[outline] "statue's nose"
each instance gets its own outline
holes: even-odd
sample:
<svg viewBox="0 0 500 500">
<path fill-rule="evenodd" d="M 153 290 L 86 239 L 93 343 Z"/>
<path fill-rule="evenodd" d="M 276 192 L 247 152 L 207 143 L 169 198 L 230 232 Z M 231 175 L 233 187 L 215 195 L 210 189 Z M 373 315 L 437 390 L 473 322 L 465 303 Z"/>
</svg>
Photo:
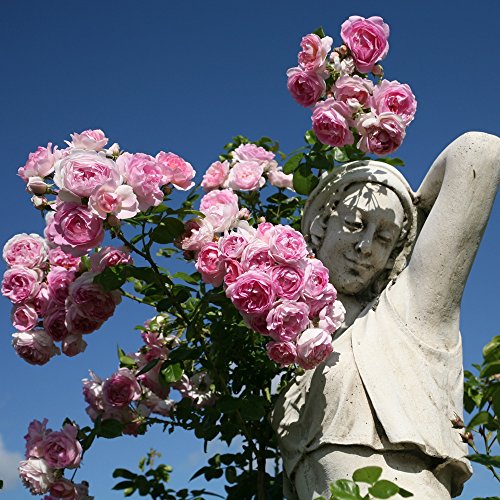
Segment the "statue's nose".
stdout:
<svg viewBox="0 0 500 500">
<path fill-rule="evenodd" d="M 355 246 L 356 251 L 364 255 L 371 255 L 372 250 L 373 234 L 368 231 L 364 231 L 360 236 L 359 240 Z"/>
</svg>

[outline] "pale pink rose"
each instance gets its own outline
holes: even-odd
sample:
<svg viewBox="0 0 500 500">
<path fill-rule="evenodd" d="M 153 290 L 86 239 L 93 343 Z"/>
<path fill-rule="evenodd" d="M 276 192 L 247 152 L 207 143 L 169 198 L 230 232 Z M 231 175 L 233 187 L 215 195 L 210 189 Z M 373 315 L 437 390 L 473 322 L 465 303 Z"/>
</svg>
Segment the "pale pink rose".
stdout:
<svg viewBox="0 0 500 500">
<path fill-rule="evenodd" d="M 36 176 L 32 176 L 28 178 L 27 187 L 27 191 L 32 194 L 40 196 L 45 194 L 50 186 L 40 177 Z"/>
<path fill-rule="evenodd" d="M 153 206 L 157 206 L 162 203 L 164 195 L 160 188 L 168 182 L 167 176 L 163 173 L 161 166 L 149 155 L 141 153 L 132 154 L 128 153 L 123 153 L 117 160 L 117 164 L 125 171 L 126 183 L 131 186 L 138 199 L 140 211 L 144 211 Z"/>
<path fill-rule="evenodd" d="M 267 325 L 267 313 L 262 314 L 250 315 L 242 314 L 245 324 L 251 329 L 265 336 L 269 336 L 269 333 Z"/>
<path fill-rule="evenodd" d="M 327 36 L 322 38 L 315 34 L 309 34 L 303 37 L 300 45 L 302 50 L 298 55 L 298 59 L 299 65 L 307 71 L 320 72 L 324 71 L 327 55 L 331 48 L 333 42 L 332 38 Z"/>
<path fill-rule="evenodd" d="M 103 399 L 104 403 L 118 408 L 128 406 L 131 402 L 139 399 L 141 395 L 141 389 L 135 377 L 128 368 L 121 368 L 110 377 L 104 381 L 102 388 Z"/>
<path fill-rule="evenodd" d="M 357 129 L 361 136 L 357 146 L 362 151 L 383 156 L 393 152 L 401 145 L 406 133 L 404 122 L 398 115 L 390 112 L 385 112 L 377 116 L 373 113 L 369 113 L 365 115 L 361 115 L 357 121 Z"/>
<path fill-rule="evenodd" d="M 44 458 L 49 467 L 56 469 L 70 468 L 70 469 L 78 467 L 80 463 L 82 452 L 82 448 L 77 438 L 78 430 L 76 426 L 66 423 L 61 431 L 51 432 L 46 438 L 43 443 L 44 454 Z"/>
<path fill-rule="evenodd" d="M 252 191 L 260 188 L 265 184 L 265 179 L 262 177 L 264 170 L 262 165 L 255 161 L 244 161 L 242 162 L 237 162 L 230 170 L 228 178 L 228 187 L 234 190 L 241 191 Z"/>
<path fill-rule="evenodd" d="M 34 420 L 29 424 L 28 431 L 24 438 L 26 442 L 25 456 L 28 460 L 30 457 L 39 458 L 43 458 L 43 443 L 46 438 L 52 431 L 51 429 L 47 429 L 46 426 L 48 422 L 47 417 L 42 422 Z"/>
<path fill-rule="evenodd" d="M 69 292 L 69 286 L 76 278 L 76 273 L 77 272 L 60 267 L 53 266 L 47 275 L 47 281 L 50 300 L 58 303 L 64 306 L 64 304 Z"/>
<path fill-rule="evenodd" d="M 110 292 L 106 291 L 97 283 L 92 283 L 97 273 L 85 272 L 69 285 L 69 295 L 66 303 L 66 307 L 77 307 L 81 314 L 95 321 L 103 322 L 110 318 L 114 313 L 116 306 L 121 300 L 121 295 L 119 291 L 115 290 Z"/>
<path fill-rule="evenodd" d="M 296 356 L 296 348 L 294 343 L 290 342 L 269 342 L 266 346 L 267 353 L 269 358 L 282 366 L 288 366 L 295 362 Z"/>
<path fill-rule="evenodd" d="M 204 245 L 213 241 L 214 235 L 214 229 L 209 221 L 205 219 L 193 219 L 185 222 L 185 231 L 181 239 L 181 247 L 182 249 L 196 252 L 200 250 Z"/>
<path fill-rule="evenodd" d="M 249 210 L 245 207 L 244 207 L 240 209 L 238 213 L 238 218 L 241 220 L 249 220 L 251 216 L 251 214 Z"/>
<path fill-rule="evenodd" d="M 242 232 L 234 231 L 219 239 L 218 245 L 221 256 L 225 259 L 239 259 L 243 251 L 248 244 L 251 237 L 248 233 Z"/>
<path fill-rule="evenodd" d="M 235 260 L 226 258 L 224 261 L 225 274 L 224 275 L 224 281 L 225 285 L 229 285 L 235 282 L 238 277 L 243 273 L 243 269 L 239 262 Z"/>
<path fill-rule="evenodd" d="M 99 412 L 104 411 L 104 400 L 103 402 L 102 388 L 103 382 L 94 372 L 90 371 L 89 372 L 91 379 L 82 379 L 82 389 L 84 398 L 87 403 L 94 411 Z"/>
<path fill-rule="evenodd" d="M 373 16 L 367 19 L 357 16 L 351 16 L 341 25 L 341 36 L 345 44 L 349 47 L 357 69 L 362 73 L 366 73 L 370 71 L 377 62 L 381 60 L 386 56 L 389 49 L 388 37 L 390 33 L 389 26 L 385 23 L 381 17 Z"/>
<path fill-rule="evenodd" d="M 297 336 L 309 326 L 309 307 L 303 302 L 284 300 L 272 307 L 268 314 L 266 319 L 268 332 L 273 339 L 277 341 L 294 341 Z"/>
<path fill-rule="evenodd" d="M 20 477 L 25 487 L 27 487 L 33 495 L 39 495 L 48 492 L 50 487 L 56 480 L 55 471 L 49 467 L 47 463 L 44 459 L 35 458 L 31 458 L 25 461 L 21 461 L 18 468 Z"/>
<path fill-rule="evenodd" d="M 60 247 L 56 247 L 49 250 L 48 254 L 49 262 L 51 266 L 63 267 L 69 270 L 78 270 L 81 261 L 81 257 L 75 257 L 67 253 L 63 252 Z"/>
<path fill-rule="evenodd" d="M 323 292 L 318 295 L 314 296 L 307 294 L 303 294 L 303 298 L 308 305 L 310 309 L 310 319 L 316 318 L 324 307 L 329 306 L 335 301 L 337 296 L 337 292 L 335 288 L 331 283 L 327 283 L 327 285 Z"/>
<path fill-rule="evenodd" d="M 49 247 L 54 248 L 58 246 L 54 243 L 54 239 L 57 234 L 54 228 L 54 221 L 55 211 L 48 211 L 45 217 L 46 226 L 44 230 L 44 236 L 46 240 Z"/>
<path fill-rule="evenodd" d="M 315 259 L 308 259 L 306 264 L 303 294 L 304 297 L 312 298 L 319 297 L 326 289 L 329 283 L 329 271 L 322 263 L 319 259 L 313 258 Z"/>
<path fill-rule="evenodd" d="M 137 409 L 140 414 L 144 416 L 149 416 L 149 414 L 154 413 L 165 417 L 169 417 L 176 403 L 172 400 L 163 399 L 159 397 L 153 393 L 148 393 L 146 397 L 142 399 L 140 404 Z"/>
<path fill-rule="evenodd" d="M 327 306 L 320 311 L 319 316 L 319 320 L 318 327 L 324 329 L 327 333 L 332 334 L 339 328 L 342 326 L 345 316 L 346 311 L 342 303 L 337 299 L 333 304 Z"/>
<path fill-rule="evenodd" d="M 40 288 L 38 292 L 33 299 L 29 303 L 34 307 L 35 311 L 39 317 L 43 317 L 45 314 L 48 307 L 49 301 L 49 295 L 48 288 L 46 283 L 41 283 Z"/>
<path fill-rule="evenodd" d="M 133 265 L 133 260 L 129 250 L 123 246 L 119 247 L 107 246 L 97 252 L 90 255 L 91 272 L 97 273 L 101 273 L 106 267 L 110 267 L 127 264 L 128 265 Z"/>
<path fill-rule="evenodd" d="M 47 363 L 52 356 L 59 353 L 59 349 L 54 345 L 53 340 L 44 330 L 33 330 L 26 332 L 18 332 L 12 335 L 12 344 L 18 355 L 27 362 L 34 365 L 43 365 Z"/>
<path fill-rule="evenodd" d="M 366 78 L 362 78 L 357 75 L 351 76 L 343 76 L 337 79 L 333 88 L 335 99 L 336 99 L 347 104 L 351 110 L 356 110 L 360 105 L 364 107 L 369 107 L 371 96 L 373 92 L 373 83 Z"/>
<path fill-rule="evenodd" d="M 303 265 L 291 264 L 281 264 L 273 267 L 271 270 L 271 275 L 275 288 L 277 297 L 292 300 L 298 299 L 305 285 L 305 273 Z"/>
<path fill-rule="evenodd" d="M 203 282 L 211 284 L 216 287 L 222 284 L 225 272 L 224 263 L 219 251 L 217 243 L 207 243 L 200 251 L 198 255 L 196 264 L 195 264 L 197 271 L 201 274 Z"/>
<path fill-rule="evenodd" d="M 295 101 L 302 106 L 307 107 L 314 105 L 324 93 L 326 89 L 325 80 L 315 72 L 305 71 L 298 67 L 288 69 L 287 74 L 288 78 L 287 85 L 289 91 Z"/>
<path fill-rule="evenodd" d="M 111 184 L 116 188 L 123 183 L 123 177 L 119 167 L 114 161 L 108 158 L 103 154 L 93 151 L 73 150 L 69 155 L 58 162 L 55 166 L 55 170 L 54 181 L 61 190 L 58 195 L 64 199 L 64 192 L 80 198 L 89 197 L 95 189 L 106 183 Z"/>
<path fill-rule="evenodd" d="M 255 161 L 261 164 L 265 164 L 273 160 L 275 156 L 274 153 L 254 144 L 240 144 L 232 153 L 233 158 L 237 161 L 241 162 L 248 161 Z"/>
<path fill-rule="evenodd" d="M 145 373 L 138 376 L 137 379 L 141 385 L 151 391 L 158 397 L 164 399 L 168 398 L 170 391 L 170 386 L 166 386 L 161 383 L 159 378 L 161 369 L 161 363 L 157 363 L 152 369 Z M 136 356 L 138 368 L 145 367 L 146 363 L 154 359 L 166 359 L 161 357 L 156 358 L 153 354 L 144 355 L 140 352 L 138 357 Z"/>
<path fill-rule="evenodd" d="M 205 173 L 202 180 L 201 185 L 205 192 L 208 192 L 214 189 L 217 189 L 222 187 L 226 180 L 229 172 L 229 163 L 226 161 L 223 162 L 217 161 L 212 163 Z"/>
<path fill-rule="evenodd" d="M 210 406 L 215 403 L 216 398 L 215 394 L 210 391 L 210 386 L 212 381 L 206 372 L 202 371 L 194 374 L 190 379 L 188 383 L 184 382 L 184 386 L 181 390 L 184 397 L 192 399 L 195 407 L 200 408 Z"/>
<path fill-rule="evenodd" d="M 352 114 L 347 105 L 332 98 L 329 98 L 324 101 L 318 102 L 313 110 L 312 117 L 312 128 L 321 143 L 336 147 L 340 147 L 349 144 L 353 144 L 354 140 L 353 134 L 350 130 L 350 118 Z"/>
<path fill-rule="evenodd" d="M 256 238 L 268 244 L 271 232 L 271 231 L 274 226 L 272 223 L 268 222 L 262 222 L 258 224 L 256 232 Z"/>
<path fill-rule="evenodd" d="M 270 252 L 269 245 L 260 240 L 257 239 L 247 245 L 241 256 L 241 265 L 244 271 L 255 270 L 268 272 L 267 271 L 276 264 Z"/>
<path fill-rule="evenodd" d="M 120 147 L 118 143 L 114 143 L 106 150 L 106 154 L 109 156 L 113 156 L 118 157 L 120 153 Z"/>
<path fill-rule="evenodd" d="M 65 478 L 61 478 L 53 484 L 50 488 L 50 496 L 45 496 L 43 500 L 56 500 L 60 499 L 71 500 L 82 500 L 78 493 L 76 488 L 73 482 Z"/>
<path fill-rule="evenodd" d="M 139 211 L 139 205 L 137 197 L 130 185 L 122 185 L 115 187 L 111 184 L 104 184 L 94 190 L 89 199 L 88 205 L 93 212 L 103 219 L 107 218 L 108 214 L 113 214 L 119 219 L 126 219 L 134 217 Z"/>
<path fill-rule="evenodd" d="M 83 339 L 82 335 L 73 333 L 63 338 L 62 342 L 61 349 L 64 354 L 69 357 L 73 357 L 85 351 L 87 346 L 87 342 Z"/>
<path fill-rule="evenodd" d="M 284 188 L 293 190 L 293 174 L 285 174 L 281 168 L 274 168 L 269 171 L 267 175 L 270 184 L 276 187 L 284 189 Z"/>
<path fill-rule="evenodd" d="M 416 112 L 417 104 L 416 99 L 408 84 L 402 84 L 397 81 L 393 81 L 383 80 L 380 84 L 375 87 L 371 101 L 371 105 L 375 113 L 379 115 L 385 112 L 391 112 L 397 115 L 402 119 L 407 127 L 413 119 Z"/>
<path fill-rule="evenodd" d="M 239 276 L 237 280 L 226 289 L 226 295 L 233 303 L 238 310 L 250 315 L 259 315 L 268 312 L 274 302 L 275 296 L 274 286 L 270 276 L 264 272 L 251 270 Z"/>
<path fill-rule="evenodd" d="M 104 233 L 102 220 L 85 206 L 74 203 L 62 203 L 58 207 L 51 226 L 50 234 L 46 233 L 49 238 L 53 238 L 52 242 L 60 247 L 65 252 L 77 257 L 84 255 L 90 250 L 100 245 L 104 237 Z"/>
<path fill-rule="evenodd" d="M 171 183 L 178 189 L 183 190 L 187 190 L 194 186 L 194 182 L 192 180 L 195 176 L 196 173 L 192 166 L 182 158 L 175 154 L 170 152 L 166 153 L 162 151 L 156 155 L 156 160 L 166 178 L 167 183 Z"/>
<path fill-rule="evenodd" d="M 9 299 L 13 304 L 20 304 L 29 301 L 35 297 L 39 291 L 40 287 L 41 275 L 37 270 L 15 265 L 4 273 L 1 290 L 3 295 Z"/>
<path fill-rule="evenodd" d="M 239 215 L 239 209 L 237 205 L 231 204 L 221 204 L 219 205 L 214 205 L 203 211 L 205 215 L 205 219 L 211 226 L 214 232 L 226 232 L 237 224 Z M 216 191 L 212 191 L 210 194 Z"/>
<path fill-rule="evenodd" d="M 21 304 L 13 307 L 11 314 L 11 320 L 14 327 L 19 331 L 28 331 L 33 329 L 37 325 L 38 321 L 38 315 L 33 305 L 34 304 L 27 303 L 25 304 Z"/>
<path fill-rule="evenodd" d="M 288 226 L 279 225 L 275 225 L 270 232 L 269 245 L 270 253 L 276 262 L 286 264 L 297 262 L 307 256 L 308 252 L 306 243 L 302 234 Z"/>
<path fill-rule="evenodd" d="M 79 134 L 76 133 L 70 134 L 72 141 L 71 143 L 68 142 L 68 146 L 78 149 L 90 150 L 99 151 L 103 149 L 108 142 L 108 138 L 106 138 L 104 132 L 99 129 L 94 130 L 90 129 L 84 131 Z"/>
<path fill-rule="evenodd" d="M 341 59 L 338 52 L 335 51 L 330 54 L 330 61 L 334 70 L 340 74 L 340 76 L 349 76 L 353 74 L 356 68 L 352 57 L 346 57 Z"/>
<path fill-rule="evenodd" d="M 66 310 L 63 302 L 62 305 L 54 301 L 49 307 L 43 321 L 43 326 L 46 332 L 51 336 L 54 341 L 60 341 L 66 338 L 69 334 L 66 323 Z"/>
<path fill-rule="evenodd" d="M 26 182 L 28 182 L 29 177 L 35 177 L 35 176 L 44 178 L 54 171 L 54 164 L 58 158 L 56 151 L 57 147 L 56 145 L 52 151 L 52 143 L 48 143 L 47 147 L 38 147 L 37 151 L 30 153 L 26 164 L 18 169 L 18 175 Z"/>
<path fill-rule="evenodd" d="M 221 205 L 234 205 L 238 210 L 238 196 L 230 189 L 225 189 L 219 190 L 212 191 L 208 193 L 203 196 L 200 202 L 200 211 L 204 213 L 212 206 Z"/>
<path fill-rule="evenodd" d="M 297 356 L 297 362 L 303 369 L 311 369 L 317 366 L 327 358 L 333 350 L 331 336 L 321 328 L 309 328 L 299 335 L 296 342 Z"/>
<path fill-rule="evenodd" d="M 8 266 L 21 266 L 29 268 L 43 267 L 48 258 L 48 246 L 45 240 L 39 235 L 34 233 L 30 234 L 22 233 L 14 236 L 7 241 L 3 249 L 3 257 Z"/>
</svg>

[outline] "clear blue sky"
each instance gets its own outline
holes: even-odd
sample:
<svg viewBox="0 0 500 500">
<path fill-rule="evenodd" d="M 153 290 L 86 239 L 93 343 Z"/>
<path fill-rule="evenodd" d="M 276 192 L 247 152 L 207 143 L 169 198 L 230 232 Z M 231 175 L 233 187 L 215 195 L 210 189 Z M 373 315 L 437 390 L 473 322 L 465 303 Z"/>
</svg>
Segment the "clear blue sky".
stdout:
<svg viewBox="0 0 500 500">
<path fill-rule="evenodd" d="M 418 112 L 398 153 L 407 163 L 404 172 L 415 189 L 437 154 L 453 139 L 468 129 L 498 133 L 500 67 L 498 57 L 498 24 L 500 4 L 497 0 L 403 2 L 398 0 L 343 2 L 323 1 L 183 2 L 160 0 L 134 1 L 2 0 L 0 7 L 0 60 L 2 71 L 0 99 L 0 136 L 2 140 L 3 214 L 1 218 L 1 245 L 16 232 L 41 232 L 43 225 L 15 173 L 30 152 L 50 141 L 60 144 L 73 132 L 100 127 L 126 150 L 155 154 L 161 149 L 175 151 L 193 164 L 199 177 L 233 135 L 240 133 L 256 139 L 264 134 L 280 140 L 285 152 L 302 145 L 302 134 L 310 125 L 310 113 L 294 103 L 287 93 L 285 71 L 295 63 L 301 37 L 322 24 L 338 45 L 340 25 L 349 15 L 381 15 L 391 26 L 390 51 L 384 64 L 387 78 L 409 83 L 418 99 Z M 131 351 L 140 344 L 132 326 L 145 320 L 149 313 L 133 304 L 121 304 L 114 318 L 90 337 L 88 351 L 74 359 L 58 357 L 45 367 L 32 367 L 17 358 L 10 345 L 10 303 L 0 300 L 0 358 L 4 376 L 0 401 L 0 473 L 11 488 L 2 494 L 12 500 L 31 498 L 19 483 L 7 480 L 13 473 L 13 458 L 23 452 L 26 428 L 31 419 L 49 417 L 51 426 L 57 427 L 66 415 L 87 424 L 80 383 L 90 368 L 106 377 L 116 368 L 116 343 Z M 164 453 L 164 461 L 174 466 L 173 485 L 182 488 L 194 469 L 203 465 L 201 446 L 187 435 L 169 436 L 153 431 L 148 436 L 101 442 L 90 451 L 77 478 L 89 480 L 96 499 L 121 498 L 121 493 L 111 493 L 111 472 L 116 466 L 132 467 L 152 445 Z M 500 205 L 497 201 L 467 285 L 462 308 L 462 333 L 466 368 L 480 359 L 481 347 L 498 332 Z M 494 495 L 496 486 L 487 473 L 479 470 L 460 498 Z"/>
</svg>

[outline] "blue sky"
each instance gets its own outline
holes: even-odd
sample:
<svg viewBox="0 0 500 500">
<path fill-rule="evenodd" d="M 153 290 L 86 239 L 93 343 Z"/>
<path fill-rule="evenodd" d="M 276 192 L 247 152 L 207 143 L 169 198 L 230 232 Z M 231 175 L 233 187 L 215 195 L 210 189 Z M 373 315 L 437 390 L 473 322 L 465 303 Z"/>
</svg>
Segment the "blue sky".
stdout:
<svg viewBox="0 0 500 500">
<path fill-rule="evenodd" d="M 160 150 L 170 150 L 186 158 L 197 169 L 198 179 L 232 136 L 240 133 L 255 139 L 265 134 L 279 140 L 285 153 L 302 145 L 303 132 L 310 127 L 310 112 L 296 105 L 287 93 L 285 71 L 295 64 L 301 37 L 321 25 L 338 45 L 340 25 L 350 15 L 381 15 L 391 27 L 390 50 L 384 64 L 387 78 L 409 83 L 418 99 L 418 113 L 398 154 L 407 164 L 403 171 L 415 189 L 435 157 L 451 140 L 469 129 L 498 133 L 500 67 L 498 63 L 498 23 L 500 4 L 495 0 L 401 2 L 396 0 L 344 2 L 323 1 L 217 2 L 119 1 L 88 0 L 84 2 L 3 0 L 0 6 L 0 59 L 2 71 L 0 99 L 0 136 L 2 140 L 3 214 L 1 218 L 1 245 L 16 232 L 40 232 L 43 226 L 15 172 L 25 161 L 29 152 L 50 141 L 62 145 L 72 132 L 99 127 L 128 151 L 155 154 Z M 86 425 L 80 382 L 89 368 L 106 377 L 116 368 L 116 343 L 131 351 L 140 344 L 132 325 L 143 322 L 150 312 L 133 304 L 123 304 L 103 328 L 89 337 L 88 351 L 74 359 L 59 357 L 44 367 L 32 367 L 17 358 L 10 345 L 10 303 L 0 300 L 0 357 L 4 375 L 0 405 L 0 473 L 11 488 L 3 494 L 13 500 L 30 498 L 29 493 L 13 480 L 14 462 L 23 451 L 26 428 L 31 419 L 48 417 L 52 427 L 57 427 L 67 415 Z M 169 436 L 151 431 L 147 436 L 98 443 L 85 458 L 83 468 L 77 477 L 91 481 L 91 491 L 97 499 L 120 498 L 121 494 L 110 491 L 114 467 L 132 467 L 152 445 L 162 452 L 164 461 L 174 466 L 172 485 L 182 488 L 193 471 L 203 464 L 202 446 L 185 434 Z M 462 327 L 465 367 L 480 360 L 481 347 L 498 331 L 500 206 L 497 200 L 463 298 Z M 477 472 L 460 498 L 467 499 L 495 494 L 495 482 L 477 466 Z"/>
</svg>

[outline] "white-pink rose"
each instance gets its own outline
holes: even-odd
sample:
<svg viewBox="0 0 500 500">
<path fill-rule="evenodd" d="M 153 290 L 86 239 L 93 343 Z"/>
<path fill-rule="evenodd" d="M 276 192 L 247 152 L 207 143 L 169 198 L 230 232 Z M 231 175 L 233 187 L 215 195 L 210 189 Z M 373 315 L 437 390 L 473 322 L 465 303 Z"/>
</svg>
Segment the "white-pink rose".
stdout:
<svg viewBox="0 0 500 500">
<path fill-rule="evenodd" d="M 375 87 L 371 101 L 371 105 L 376 114 L 380 115 L 385 112 L 391 112 L 397 115 L 402 119 L 406 126 L 410 124 L 413 119 L 416 112 L 417 102 L 415 97 L 411 90 L 410 86 L 406 84 L 402 84 L 397 81 L 393 81 L 383 80 L 380 84 Z"/>
<path fill-rule="evenodd" d="M 321 328 L 309 328 L 302 333 L 297 339 L 296 343 L 297 355 L 297 362 L 303 369 L 311 369 L 316 367 L 328 357 L 333 350 L 331 336 Z"/>
<path fill-rule="evenodd" d="M 226 259 L 239 259 L 241 256 L 243 251 L 250 241 L 251 237 L 248 233 L 241 231 L 232 231 L 225 236 L 219 239 L 218 245 L 221 256 Z"/>
<path fill-rule="evenodd" d="M 204 213 L 211 207 L 217 205 L 233 205 L 238 207 L 238 196 L 230 189 L 224 189 L 222 190 L 218 190 L 212 191 L 203 196 L 200 202 L 200 211 Z"/>
<path fill-rule="evenodd" d="M 373 112 L 360 116 L 357 121 L 357 129 L 361 136 L 357 146 L 362 151 L 375 154 L 382 156 L 392 153 L 400 146 L 406 134 L 405 125 L 402 119 L 397 115 L 391 112 L 385 112 L 377 116 Z"/>
<path fill-rule="evenodd" d="M 318 327 L 324 329 L 327 333 L 332 334 L 341 327 L 345 318 L 345 309 L 342 303 L 338 299 L 336 301 L 322 309 L 319 314 L 319 320 Z"/>
<path fill-rule="evenodd" d="M 296 358 L 296 345 L 292 342 L 269 342 L 266 346 L 267 353 L 269 358 L 282 366 L 287 366 L 295 362 Z"/>
<path fill-rule="evenodd" d="M 45 418 L 42 422 L 34 420 L 29 424 L 28 431 L 24 438 L 26 442 L 25 456 L 27 459 L 31 457 L 39 458 L 43 458 L 43 443 L 45 439 L 52 431 L 51 429 L 47 429 L 46 426 L 49 421 Z"/>
<path fill-rule="evenodd" d="M 211 226 L 214 232 L 225 232 L 235 226 L 238 221 L 239 214 L 239 210 L 237 206 L 229 204 L 214 205 L 203 211 L 205 215 L 205 219 Z"/>
<path fill-rule="evenodd" d="M 351 16 L 341 25 L 341 36 L 345 44 L 349 47 L 357 69 L 362 73 L 366 73 L 370 71 L 376 63 L 384 58 L 387 54 L 389 47 L 388 39 L 390 32 L 389 27 L 380 16 L 373 16 L 367 19 L 359 16 Z"/>
<path fill-rule="evenodd" d="M 12 335 L 12 344 L 18 355 L 27 362 L 34 365 L 43 365 L 47 363 L 52 356 L 59 353 L 59 349 L 54 344 L 52 337 L 43 330 L 33 330 L 26 332 L 18 332 Z"/>
<path fill-rule="evenodd" d="M 136 195 L 130 185 L 121 185 L 117 187 L 108 183 L 96 188 L 90 196 L 88 204 L 89 208 L 96 214 L 103 219 L 107 218 L 108 214 L 113 214 L 119 219 L 127 219 L 135 216 L 139 211 L 139 203 Z"/>
<path fill-rule="evenodd" d="M 246 246 L 241 256 L 241 265 L 244 270 L 247 271 L 251 270 L 266 271 L 273 267 L 275 263 L 269 249 L 269 245 L 260 240 L 256 239 Z"/>
<path fill-rule="evenodd" d="M 239 191 L 252 191 L 260 188 L 265 184 L 265 180 L 262 176 L 264 171 L 263 165 L 255 161 L 244 161 L 240 162 L 237 162 L 231 169 L 227 180 L 229 188 Z"/>
<path fill-rule="evenodd" d="M 195 264 L 197 271 L 201 274 L 203 281 L 217 287 L 222 284 L 225 272 L 224 263 L 219 251 L 217 243 L 209 243 L 202 247 L 198 255 L 196 264 Z"/>
<path fill-rule="evenodd" d="M 340 147 L 349 144 L 353 144 L 354 140 L 354 136 L 350 130 L 350 118 L 353 114 L 345 103 L 337 101 L 332 98 L 329 98 L 324 101 L 318 102 L 313 110 L 312 117 L 312 128 L 321 143 L 336 147 Z"/>
<path fill-rule="evenodd" d="M 351 76 L 343 76 L 337 79 L 334 85 L 334 95 L 337 100 L 346 103 L 350 109 L 355 111 L 361 106 L 366 107 L 370 105 L 370 99 L 373 92 L 373 84 L 368 78 L 362 78 L 357 75 Z"/>
<path fill-rule="evenodd" d="M 120 407 L 128 406 L 131 402 L 139 399 L 141 395 L 141 389 L 135 377 L 128 368 L 120 368 L 116 373 L 104 381 L 102 388 L 103 401 L 110 406 L 121 408 Z"/>
<path fill-rule="evenodd" d="M 205 192 L 208 192 L 214 189 L 221 188 L 224 184 L 227 178 L 229 171 L 229 163 L 226 161 L 223 162 L 217 161 L 212 163 L 205 173 L 202 180 L 201 185 Z"/>
<path fill-rule="evenodd" d="M 24 303 L 26 304 L 14 305 L 11 314 L 11 320 L 14 327 L 19 331 L 28 331 L 33 329 L 37 325 L 38 321 L 38 315 L 33 305 L 28 303 Z"/>
<path fill-rule="evenodd" d="M 8 266 L 23 266 L 29 268 L 43 267 L 48 258 L 48 246 L 45 240 L 39 235 L 34 233 L 30 234 L 22 233 L 14 236 L 7 241 L 3 249 L 3 257 Z"/>
<path fill-rule="evenodd" d="M 32 176 L 28 178 L 27 187 L 28 192 L 34 195 L 40 196 L 45 194 L 50 186 L 40 177 L 36 176 Z"/>
<path fill-rule="evenodd" d="M 87 498 L 79 495 L 76 486 L 73 482 L 65 478 L 61 478 L 51 485 L 50 490 L 50 496 L 45 496 L 43 500 L 57 500 L 61 499 L 68 500 L 87 500 Z"/>
<path fill-rule="evenodd" d="M 6 271 L 3 276 L 1 292 L 6 297 L 14 304 L 19 304 L 24 303 L 34 298 L 37 294 L 40 288 L 40 283 L 42 275 L 40 271 L 20 266 L 14 266 Z"/>
<path fill-rule="evenodd" d="M 49 466 L 55 469 L 60 469 L 67 468 L 71 469 L 79 466 L 82 454 L 82 448 L 77 438 L 78 429 L 73 425 L 66 423 L 61 431 L 50 432 L 43 443 L 44 454 L 44 458 Z"/>
<path fill-rule="evenodd" d="M 301 67 L 308 71 L 319 72 L 324 72 L 326 60 L 329 50 L 330 51 L 333 41 L 332 37 L 326 36 L 322 38 L 315 34 L 309 34 L 303 37 L 300 45 L 302 50 L 298 55 L 298 62 Z"/>
<path fill-rule="evenodd" d="M 232 153 L 233 158 L 238 162 L 251 161 L 255 161 L 261 164 L 265 164 L 273 160 L 276 155 L 272 152 L 268 151 L 262 147 L 258 146 L 254 144 L 240 144 Z"/>
<path fill-rule="evenodd" d="M 274 226 L 272 223 L 268 222 L 262 222 L 258 224 L 256 232 L 256 238 L 266 243 L 268 243 L 270 238 L 271 230 L 272 230 Z"/>
<path fill-rule="evenodd" d="M 194 186 L 194 182 L 192 180 L 195 176 L 196 173 L 192 166 L 182 158 L 175 154 L 170 152 L 166 153 L 162 151 L 156 155 L 156 162 L 159 164 L 166 179 L 167 183 L 172 183 L 177 189 L 186 190 Z"/>
<path fill-rule="evenodd" d="M 124 264 L 133 265 L 133 259 L 128 250 L 124 246 L 120 247 L 106 246 L 97 252 L 90 255 L 90 259 L 91 271 L 97 273 L 101 273 L 105 268 Z"/>
<path fill-rule="evenodd" d="M 281 168 L 272 168 L 267 174 L 268 179 L 271 185 L 280 188 L 284 189 L 285 188 L 289 189 L 293 189 L 293 174 L 285 174 Z"/>
<path fill-rule="evenodd" d="M 309 323 L 309 307 L 303 302 L 284 300 L 272 307 L 267 316 L 266 320 L 269 333 L 272 338 L 277 341 L 294 341 L 298 335 L 308 327 Z"/>
<path fill-rule="evenodd" d="M 52 151 L 52 143 L 48 143 L 47 147 L 38 147 L 37 151 L 30 153 L 26 164 L 18 169 L 18 174 L 26 183 L 30 177 L 40 177 L 44 178 L 54 171 L 54 165 L 58 158 L 57 146 L 56 145 Z"/>
<path fill-rule="evenodd" d="M 20 462 L 18 468 L 20 477 L 23 483 L 30 491 L 34 495 L 40 495 L 48 492 L 50 487 L 56 480 L 55 471 L 49 467 L 47 463 L 44 459 L 36 458 L 32 458 Z"/>
<path fill-rule="evenodd" d="M 193 219 L 185 222 L 185 231 L 181 240 L 181 249 L 196 252 L 200 250 L 204 245 L 213 241 L 214 235 L 214 228 L 208 220 L 204 219 Z"/>
<path fill-rule="evenodd" d="M 76 133 L 70 134 L 72 141 L 71 143 L 67 142 L 69 146 L 77 149 L 81 149 L 99 151 L 103 149 L 108 142 L 108 138 L 106 138 L 104 132 L 99 129 L 91 130 L 93 129 L 89 129 L 79 133 L 81 134 Z"/>
<path fill-rule="evenodd" d="M 315 72 L 312 72 L 303 70 L 299 67 L 289 68 L 287 72 L 288 79 L 287 86 L 289 91 L 295 101 L 302 106 L 307 107 L 314 105 L 326 91 L 326 87 L 325 80 Z"/>
<path fill-rule="evenodd" d="M 308 252 L 306 243 L 302 234 L 288 226 L 277 225 L 270 231 L 269 244 L 270 253 L 276 261 L 276 262 L 286 264 L 297 262 L 307 256 Z"/>
<path fill-rule="evenodd" d="M 63 339 L 62 342 L 61 349 L 64 354 L 69 357 L 73 357 L 85 351 L 87 346 L 87 342 L 83 338 L 81 334 L 76 334 L 72 333 Z"/>
<path fill-rule="evenodd" d="M 268 312 L 274 302 L 275 294 L 273 282 L 269 276 L 265 272 L 250 270 L 240 275 L 236 281 L 228 286 L 226 290 L 226 294 L 230 299 L 238 310 L 250 315 L 259 315 Z"/>
</svg>

